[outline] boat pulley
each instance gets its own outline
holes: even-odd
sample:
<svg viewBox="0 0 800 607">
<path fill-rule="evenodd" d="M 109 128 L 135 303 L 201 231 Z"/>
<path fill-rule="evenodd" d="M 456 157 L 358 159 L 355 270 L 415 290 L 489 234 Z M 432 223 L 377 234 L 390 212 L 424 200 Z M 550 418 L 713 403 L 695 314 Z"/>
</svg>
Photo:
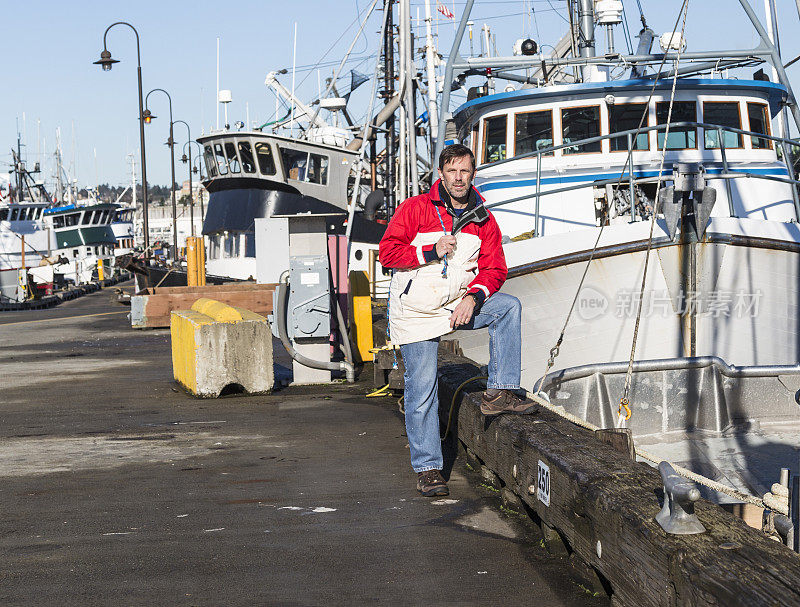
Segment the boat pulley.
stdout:
<svg viewBox="0 0 800 607">
<path fill-rule="evenodd" d="M 665 219 L 668 233 L 672 241 L 676 240 L 678 225 L 684 215 L 684 205 L 690 205 L 694 218 L 694 230 L 698 240 L 702 239 L 708 225 L 713 207 L 716 200 L 716 190 L 712 187 L 706 185 L 705 170 L 701 164 L 695 163 L 678 163 L 673 166 L 673 185 L 663 188 L 659 194 L 659 205 Z"/>
</svg>

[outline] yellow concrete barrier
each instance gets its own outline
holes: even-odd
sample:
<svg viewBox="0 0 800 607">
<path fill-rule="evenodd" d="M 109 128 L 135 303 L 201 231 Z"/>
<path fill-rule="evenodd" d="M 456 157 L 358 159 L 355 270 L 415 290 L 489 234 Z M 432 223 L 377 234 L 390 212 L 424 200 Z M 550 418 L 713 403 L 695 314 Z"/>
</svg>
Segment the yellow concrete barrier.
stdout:
<svg viewBox="0 0 800 607">
<path fill-rule="evenodd" d="M 201 298 L 194 303 L 191 310 L 171 312 L 170 322 L 173 371 L 175 380 L 193 395 L 200 397 L 218 397 L 227 387 L 253 394 L 270 392 L 274 385 L 272 334 L 269 322 L 263 316 L 241 308 L 235 308 L 209 298 Z"/>
<path fill-rule="evenodd" d="M 353 341 L 362 361 L 373 361 L 373 355 L 370 350 L 374 348 L 372 310 L 370 282 L 368 275 L 362 271 L 351 271 L 349 275 L 351 307 L 353 320 L 351 324 Z"/>
</svg>

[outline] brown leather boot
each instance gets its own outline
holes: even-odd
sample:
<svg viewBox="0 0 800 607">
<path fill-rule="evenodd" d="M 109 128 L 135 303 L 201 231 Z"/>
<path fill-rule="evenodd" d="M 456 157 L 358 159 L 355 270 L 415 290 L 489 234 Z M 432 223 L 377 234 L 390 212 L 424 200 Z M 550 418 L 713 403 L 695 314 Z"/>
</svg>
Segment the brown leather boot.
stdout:
<svg viewBox="0 0 800 607">
<path fill-rule="evenodd" d="M 504 413 L 519 414 L 535 413 L 536 405 L 531 399 L 521 397 L 509 390 L 502 390 L 491 398 L 485 391 L 482 396 L 482 400 L 480 408 L 482 413 L 487 416 L 491 416 Z"/>
<path fill-rule="evenodd" d="M 449 490 L 446 483 L 439 470 L 429 470 L 418 473 L 417 489 L 424 497 L 444 496 L 449 495 Z"/>
</svg>

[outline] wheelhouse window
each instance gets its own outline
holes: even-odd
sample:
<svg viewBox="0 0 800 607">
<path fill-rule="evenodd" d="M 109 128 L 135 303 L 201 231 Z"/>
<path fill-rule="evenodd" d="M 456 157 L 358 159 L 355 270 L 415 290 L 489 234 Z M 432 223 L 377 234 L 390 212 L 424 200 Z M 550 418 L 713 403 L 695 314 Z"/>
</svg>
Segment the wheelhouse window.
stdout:
<svg viewBox="0 0 800 607">
<path fill-rule="evenodd" d="M 231 173 L 241 173 L 241 166 L 237 155 L 235 146 L 233 142 L 225 142 L 225 150 L 228 161 L 229 166 Z"/>
<path fill-rule="evenodd" d="M 479 126 L 477 122 L 472 128 L 470 132 L 469 138 L 469 143 L 468 147 L 472 150 L 474 156 L 477 158 L 477 147 Z"/>
<path fill-rule="evenodd" d="M 483 122 L 484 126 L 483 130 L 484 134 L 483 139 L 482 162 L 487 163 L 503 160 L 506 158 L 507 122 L 507 116 L 505 115 L 485 119 Z"/>
<path fill-rule="evenodd" d="M 767 135 L 771 135 L 769 118 L 767 106 L 763 104 L 748 102 L 747 107 L 750 131 Z M 755 136 L 751 136 L 751 144 L 753 149 L 772 149 L 772 144 L 771 140 Z"/>
<path fill-rule="evenodd" d="M 220 175 L 224 175 L 228 173 L 227 161 L 224 153 L 221 144 L 215 144 L 214 148 L 216 156 L 216 162 L 218 171 Z"/>
<path fill-rule="evenodd" d="M 255 150 L 260 172 L 265 175 L 276 175 L 276 169 L 271 146 L 266 143 L 255 143 Z"/>
<path fill-rule="evenodd" d="M 65 221 L 63 216 L 57 215 L 52 218 L 54 228 L 60 228 L 65 227 Z"/>
<path fill-rule="evenodd" d="M 9 213 L 7 208 L 5 209 L 0 209 L 0 221 L 7 221 L 8 219 L 8 215 Z"/>
<path fill-rule="evenodd" d="M 255 173 L 256 169 L 251 147 L 249 142 L 241 141 L 238 144 L 239 157 L 241 158 L 242 166 L 245 173 Z"/>
<path fill-rule="evenodd" d="M 548 148 L 553 146 L 552 110 L 545 110 L 515 114 L 514 121 L 515 144 L 514 151 L 514 156 L 525 154 Z M 553 152 L 549 152 L 545 155 L 553 156 Z"/>
<path fill-rule="evenodd" d="M 566 144 L 600 135 L 600 106 L 588 106 L 586 107 L 562 108 L 561 114 L 563 144 Z M 601 151 L 601 141 L 568 147 L 562 149 L 562 154 L 592 153 Z"/>
<path fill-rule="evenodd" d="M 213 178 L 217 176 L 217 170 L 216 163 L 214 157 L 214 153 L 210 145 L 206 145 L 204 148 L 204 159 L 208 176 Z"/>
<path fill-rule="evenodd" d="M 79 224 L 81 213 L 71 213 L 73 214 L 68 214 L 64 216 L 64 224 L 66 227 L 75 226 Z"/>
<path fill-rule="evenodd" d="M 323 185 L 327 184 L 328 162 L 328 157 L 322 155 L 281 147 L 280 150 L 283 163 L 289 179 Z"/>
<path fill-rule="evenodd" d="M 696 127 L 682 127 L 670 126 L 666 149 L 673 150 L 693 148 L 697 148 L 696 133 Z M 673 107 L 670 122 L 696 122 L 697 115 L 695 102 L 675 101 Z M 669 102 L 656 102 L 656 121 L 657 125 L 666 124 L 669 116 Z M 664 148 L 665 131 L 659 129 L 657 140 L 659 150 Z"/>
<path fill-rule="evenodd" d="M 610 104 L 609 109 L 610 132 L 612 133 L 636 129 L 640 128 L 640 122 L 643 129 L 649 126 L 648 105 L 644 103 Z M 641 132 L 631 136 L 634 150 L 649 150 L 649 132 Z M 610 151 L 628 151 L 628 135 L 617 137 L 610 138 Z"/>
<path fill-rule="evenodd" d="M 703 102 L 703 122 L 711 124 L 741 129 L 741 120 L 738 102 Z M 743 140 L 740 134 L 722 130 L 722 142 L 726 148 L 743 148 Z M 720 147 L 719 132 L 711 129 L 704 129 L 704 145 L 706 149 L 716 149 Z"/>
</svg>

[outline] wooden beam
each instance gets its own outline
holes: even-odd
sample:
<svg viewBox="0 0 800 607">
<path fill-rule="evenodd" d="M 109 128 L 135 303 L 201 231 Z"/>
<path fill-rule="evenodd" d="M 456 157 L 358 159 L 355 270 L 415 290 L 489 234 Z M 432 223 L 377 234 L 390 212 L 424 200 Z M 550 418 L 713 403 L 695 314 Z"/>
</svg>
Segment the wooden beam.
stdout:
<svg viewBox="0 0 800 607">
<path fill-rule="evenodd" d="M 677 536 L 666 534 L 655 520 L 663 495 L 659 471 L 643 463 L 637 463 L 588 431 L 545 409 L 526 416 L 503 415 L 488 419 L 479 411 L 479 386 L 458 396 L 451 432 L 539 517 L 546 529 L 555 529 L 573 551 L 610 584 L 615 605 L 646 607 L 671 607 L 677 605 L 716 605 L 735 606 L 800 605 L 800 557 L 711 502 L 699 501 L 695 513 L 708 531 L 699 535 Z M 446 423 L 453 392 L 464 380 L 479 374 L 477 366 L 466 358 L 440 352 L 440 417 Z M 546 468 L 549 473 L 548 505 L 538 498 L 539 470 Z"/>
</svg>

